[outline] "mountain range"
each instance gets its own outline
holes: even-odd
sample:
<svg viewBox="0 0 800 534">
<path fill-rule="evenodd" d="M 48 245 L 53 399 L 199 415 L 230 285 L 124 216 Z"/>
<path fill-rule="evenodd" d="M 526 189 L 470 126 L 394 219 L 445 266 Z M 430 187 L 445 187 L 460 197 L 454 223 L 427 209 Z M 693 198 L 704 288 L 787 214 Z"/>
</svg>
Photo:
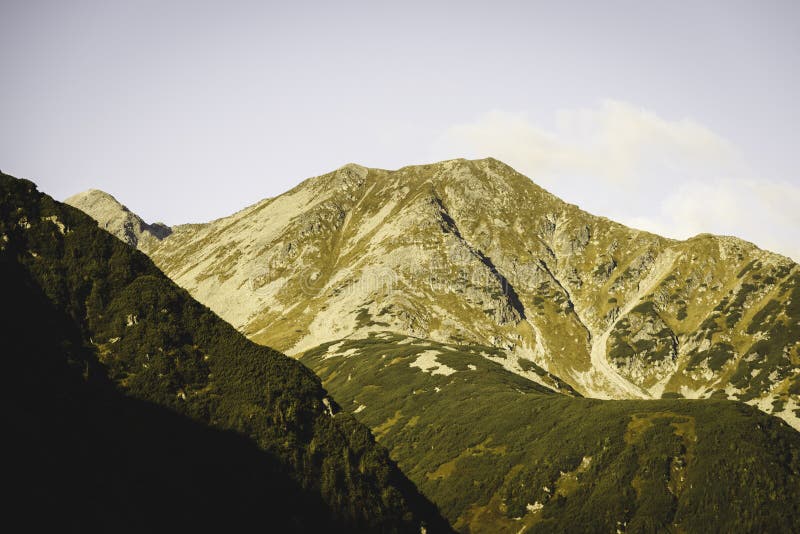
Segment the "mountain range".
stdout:
<svg viewBox="0 0 800 534">
<path fill-rule="evenodd" d="M 305 181 L 283 195 L 258 202 L 230 216 L 206 224 L 148 225 L 105 192 L 91 191 L 67 199 L 123 241 L 147 254 L 168 277 L 254 342 L 292 355 L 313 370 L 345 410 L 367 426 L 403 471 L 456 529 L 463 532 L 674 531 L 792 531 L 800 527 L 794 504 L 800 499 L 800 433 L 800 395 L 800 272 L 793 261 L 735 238 L 703 234 L 681 242 L 636 230 L 587 213 L 555 197 L 498 160 L 455 160 L 388 171 L 352 165 Z"/>
<path fill-rule="evenodd" d="M 443 343 L 478 343 L 501 349 L 505 368 L 556 390 L 570 389 L 592 398 L 724 397 L 748 402 L 800 428 L 800 270 L 795 262 L 735 238 L 703 234 L 681 242 L 627 227 L 587 213 L 551 195 L 503 163 L 488 159 L 476 161 L 456 160 L 389 171 L 350 165 L 304 182 L 283 195 L 259 202 L 233 215 L 205 224 L 175 226 L 166 237 L 143 239 L 139 245 L 167 275 L 255 342 L 297 355 L 328 341 L 365 338 L 371 333 L 387 331 Z M 67 199 L 133 245 L 128 232 L 117 225 L 124 207 L 109 210 L 114 198 L 98 203 L 98 192 L 92 191 Z"/>
</svg>

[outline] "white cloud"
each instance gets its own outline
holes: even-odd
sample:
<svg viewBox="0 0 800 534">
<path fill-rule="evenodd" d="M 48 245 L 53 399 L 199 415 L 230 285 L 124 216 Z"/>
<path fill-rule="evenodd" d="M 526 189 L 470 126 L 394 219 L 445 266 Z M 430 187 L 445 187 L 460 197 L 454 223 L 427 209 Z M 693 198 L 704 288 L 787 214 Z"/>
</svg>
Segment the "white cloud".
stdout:
<svg viewBox="0 0 800 534">
<path fill-rule="evenodd" d="M 672 237 L 684 238 L 704 232 L 734 235 L 754 242 L 760 246 L 800 259 L 800 244 L 794 230 L 800 227 L 800 187 L 794 184 L 758 178 L 746 165 L 731 144 L 708 128 L 690 119 L 667 120 L 651 112 L 620 101 L 605 101 L 596 109 L 561 110 L 556 113 L 553 127 L 544 127 L 522 114 L 495 111 L 484 114 L 471 123 L 452 126 L 441 135 L 434 146 L 434 157 L 438 159 L 493 156 L 513 166 L 553 193 L 590 211 L 616 219 L 623 223 Z"/>
<path fill-rule="evenodd" d="M 661 202 L 658 211 L 649 216 L 621 217 L 620 221 L 627 225 L 676 238 L 685 238 L 703 232 L 736 236 L 755 243 L 760 247 L 786 255 L 797 261 L 800 257 L 800 241 L 797 236 L 797 230 L 800 226 L 800 188 L 791 184 L 764 180 L 760 181 L 734 179 L 712 181 L 705 183 L 698 181 L 681 184 L 676 191 Z"/>
<path fill-rule="evenodd" d="M 565 174 L 587 174 L 614 184 L 632 185 L 641 178 L 643 169 L 656 162 L 667 167 L 677 167 L 688 162 L 696 165 L 719 164 L 735 160 L 734 152 L 727 142 L 703 126 L 689 119 L 667 121 L 650 112 L 619 101 L 604 101 L 598 109 L 559 110 L 556 114 L 554 127 L 549 130 L 536 124 L 525 115 L 498 111 L 487 112 L 472 123 L 456 125 L 448 129 L 438 140 L 436 149 L 442 151 L 461 151 L 473 155 L 487 154 L 506 161 L 510 160 L 546 181 Z"/>
</svg>

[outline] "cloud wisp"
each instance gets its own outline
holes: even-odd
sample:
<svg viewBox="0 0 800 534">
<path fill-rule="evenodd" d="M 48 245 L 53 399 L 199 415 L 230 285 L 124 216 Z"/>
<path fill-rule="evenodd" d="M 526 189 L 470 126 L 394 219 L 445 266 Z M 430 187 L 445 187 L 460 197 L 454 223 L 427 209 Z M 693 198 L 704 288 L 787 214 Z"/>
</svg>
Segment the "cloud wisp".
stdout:
<svg viewBox="0 0 800 534">
<path fill-rule="evenodd" d="M 471 122 L 451 126 L 436 140 L 433 149 L 435 159 L 493 156 L 513 166 L 553 193 L 594 213 L 612 218 L 628 225 L 680 239 L 705 232 L 737 236 L 798 260 L 800 256 L 800 246 L 794 230 L 800 226 L 800 187 L 789 182 L 765 178 L 750 168 L 732 144 L 703 125 L 688 118 L 671 120 L 624 102 L 608 100 L 593 109 L 564 109 L 556 112 L 553 124 L 546 126 L 524 114 L 494 111 L 483 114 Z"/>
</svg>

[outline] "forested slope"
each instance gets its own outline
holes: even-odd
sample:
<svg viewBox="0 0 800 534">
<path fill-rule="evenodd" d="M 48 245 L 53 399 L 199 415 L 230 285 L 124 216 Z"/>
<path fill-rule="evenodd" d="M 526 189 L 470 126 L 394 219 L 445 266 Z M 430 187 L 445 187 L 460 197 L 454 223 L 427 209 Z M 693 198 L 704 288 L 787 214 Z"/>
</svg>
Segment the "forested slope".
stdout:
<svg viewBox="0 0 800 534">
<path fill-rule="evenodd" d="M 306 531 L 320 527 L 352 531 L 418 532 L 423 524 L 431 531 L 450 530 L 436 510 L 401 473 L 365 427 L 337 408 L 313 373 L 298 362 L 249 341 L 164 276 L 147 257 L 102 230 L 87 215 L 37 192 L 33 183 L 0 174 L 0 266 L 4 293 L 2 316 L 7 405 L 3 426 L 14 448 L 6 481 L 15 491 L 11 509 L 31 523 L 53 522 L 67 527 L 80 525 L 111 530 L 138 530 L 155 525 L 182 527 L 262 525 L 265 530 Z"/>
</svg>

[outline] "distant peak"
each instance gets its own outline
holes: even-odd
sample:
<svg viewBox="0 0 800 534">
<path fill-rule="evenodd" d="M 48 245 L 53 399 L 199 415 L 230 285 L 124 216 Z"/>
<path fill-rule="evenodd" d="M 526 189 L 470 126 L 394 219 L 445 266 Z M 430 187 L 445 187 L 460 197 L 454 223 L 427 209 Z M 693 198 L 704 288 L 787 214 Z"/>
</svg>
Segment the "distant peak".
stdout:
<svg viewBox="0 0 800 534">
<path fill-rule="evenodd" d="M 355 177 L 357 180 L 364 181 L 369 173 L 370 169 L 364 166 L 358 164 L 352 163 L 347 163 L 335 171 L 335 175 L 343 175 L 351 177 Z"/>
<path fill-rule="evenodd" d="M 343 165 L 336 170 L 347 170 L 366 171 L 369 169 L 368 168 L 359 164 L 350 162 Z"/>
<path fill-rule="evenodd" d="M 460 157 L 443 160 L 426 162 L 404 166 L 394 170 L 413 169 L 450 168 L 474 165 L 480 167 L 490 167 L 501 168 L 516 172 L 511 166 L 493 157 L 489 157 L 474 159 Z M 354 171 L 360 174 L 365 174 L 371 170 L 384 170 L 384 167 L 377 168 L 369 167 L 353 162 L 349 162 L 334 170 L 333 172 L 348 171 Z M 392 173 L 392 170 L 387 171 Z"/>
<path fill-rule="evenodd" d="M 64 202 L 71 205 L 82 204 L 89 202 L 93 203 L 100 202 L 111 202 L 126 210 L 128 210 L 112 195 L 104 191 L 97 189 L 89 189 L 85 191 L 69 197 Z"/>
<path fill-rule="evenodd" d="M 121 203 L 112 195 L 104 191 L 96 189 L 90 189 L 67 198 L 64 202 L 86 213 L 97 221 L 100 226 L 132 246 L 137 247 L 143 234 L 148 234 L 160 240 L 170 235 L 172 231 L 168 226 L 158 223 L 150 225 L 145 222 L 138 216 Z"/>
</svg>

